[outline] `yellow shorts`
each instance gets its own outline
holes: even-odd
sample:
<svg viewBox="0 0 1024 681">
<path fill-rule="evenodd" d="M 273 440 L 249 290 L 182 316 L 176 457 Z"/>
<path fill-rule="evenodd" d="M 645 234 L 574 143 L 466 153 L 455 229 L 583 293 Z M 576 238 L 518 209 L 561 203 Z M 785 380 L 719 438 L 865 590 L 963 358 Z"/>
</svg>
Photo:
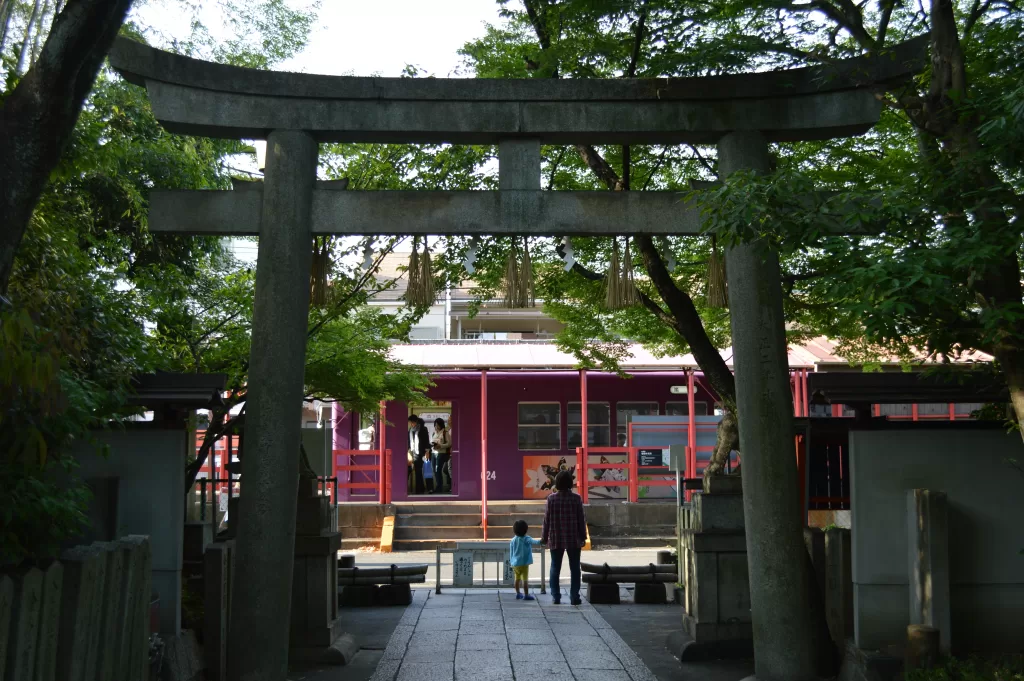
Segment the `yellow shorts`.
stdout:
<svg viewBox="0 0 1024 681">
<path fill-rule="evenodd" d="M 528 581 L 529 571 L 529 565 L 523 565 L 519 566 L 512 566 L 512 568 L 515 580 L 520 581 Z"/>
</svg>

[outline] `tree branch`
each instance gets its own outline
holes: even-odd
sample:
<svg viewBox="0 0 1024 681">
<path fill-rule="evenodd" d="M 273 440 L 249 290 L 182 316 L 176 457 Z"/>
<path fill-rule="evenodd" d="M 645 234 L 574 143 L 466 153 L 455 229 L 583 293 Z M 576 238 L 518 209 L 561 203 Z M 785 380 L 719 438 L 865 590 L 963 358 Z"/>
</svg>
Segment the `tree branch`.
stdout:
<svg viewBox="0 0 1024 681">
<path fill-rule="evenodd" d="M 36 204 L 71 135 L 86 96 L 131 4 L 131 0 L 79 0 L 66 5 L 57 17 L 35 64 L 6 97 L 0 110 L 0 165 L 0 296 L 6 292 L 15 256 Z"/>
<path fill-rule="evenodd" d="M 641 253 L 649 277 L 674 320 L 673 329 L 685 340 L 698 364 L 723 402 L 730 411 L 735 411 L 735 380 L 725 361 L 709 337 L 690 296 L 676 285 L 650 236 L 638 235 L 633 237 Z"/>
<path fill-rule="evenodd" d="M 641 6 L 638 19 L 634 25 L 634 31 L 635 33 L 633 47 L 628 68 L 626 72 L 626 77 L 630 78 L 634 78 L 637 70 L 641 48 L 644 37 L 646 20 L 647 20 L 647 0 L 644 0 Z"/>
</svg>

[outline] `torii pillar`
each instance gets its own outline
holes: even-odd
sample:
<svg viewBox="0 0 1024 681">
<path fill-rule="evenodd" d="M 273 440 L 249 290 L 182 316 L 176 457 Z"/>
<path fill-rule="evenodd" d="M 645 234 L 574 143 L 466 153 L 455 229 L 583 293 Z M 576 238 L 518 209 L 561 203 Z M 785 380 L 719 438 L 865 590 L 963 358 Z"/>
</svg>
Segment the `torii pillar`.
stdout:
<svg viewBox="0 0 1024 681">
<path fill-rule="evenodd" d="M 818 633 L 807 613 L 813 611 L 808 586 L 813 578 L 807 568 L 805 548 L 799 524 L 793 520 L 799 516 L 799 488 L 793 448 L 793 407 L 790 389 L 779 255 L 764 242 L 751 242 L 734 246 L 726 250 L 726 270 L 728 283 L 739 424 L 740 451 L 744 453 L 742 479 L 746 543 L 750 572 L 750 595 L 756 678 L 763 681 L 801 681 L 817 678 L 816 646 L 793 646 L 792 641 L 816 641 Z M 731 132 L 718 142 L 719 175 L 723 180 L 736 171 L 751 170 L 763 175 L 771 169 L 767 141 L 759 131 Z"/>
<path fill-rule="evenodd" d="M 283 679 L 287 677 L 289 633 L 292 589 L 281 589 L 281 583 L 291 584 L 294 560 L 295 526 L 299 473 L 299 450 L 310 289 L 312 200 L 318 157 L 318 145 L 310 134 L 298 131 L 272 131 L 268 137 L 252 328 L 246 422 L 245 493 L 241 494 L 230 619 L 229 678 L 248 681 Z"/>
</svg>

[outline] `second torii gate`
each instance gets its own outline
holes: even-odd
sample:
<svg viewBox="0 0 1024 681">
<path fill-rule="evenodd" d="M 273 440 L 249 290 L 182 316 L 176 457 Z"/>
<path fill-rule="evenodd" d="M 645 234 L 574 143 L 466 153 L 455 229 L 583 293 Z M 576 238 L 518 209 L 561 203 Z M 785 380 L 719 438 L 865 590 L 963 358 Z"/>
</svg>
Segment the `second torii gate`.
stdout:
<svg viewBox="0 0 1024 681">
<path fill-rule="evenodd" d="M 863 134 L 877 122 L 882 105 L 876 95 L 880 85 L 904 80 L 921 67 L 923 42 L 907 43 L 885 57 L 855 59 L 822 67 L 706 78 L 569 80 L 406 79 L 337 77 L 258 71 L 193 60 L 119 38 L 111 54 L 112 65 L 129 81 L 146 87 L 157 119 L 170 132 L 223 138 L 267 139 L 265 182 L 255 191 L 153 191 L 150 204 L 150 230 L 187 234 L 260 236 L 250 361 L 245 494 L 241 498 L 230 650 L 232 679 L 285 679 L 298 470 L 295 447 L 299 434 L 309 302 L 310 240 L 316 234 L 698 235 L 701 231 L 700 207 L 669 192 L 547 192 L 540 189 L 540 144 L 717 144 L 722 178 L 742 169 L 769 172 L 769 143 L 825 139 Z M 802 536 L 798 524 L 796 466 L 792 452 L 792 413 L 778 257 L 763 244 L 751 243 L 729 248 L 726 255 L 743 464 L 743 489 L 749 566 L 756 669 L 761 678 L 815 679 L 815 660 L 808 645 L 794 652 L 793 641 L 812 641 Z M 438 192 L 337 191 L 316 179 L 319 142 L 497 144 L 499 152 L 498 191 Z"/>
</svg>

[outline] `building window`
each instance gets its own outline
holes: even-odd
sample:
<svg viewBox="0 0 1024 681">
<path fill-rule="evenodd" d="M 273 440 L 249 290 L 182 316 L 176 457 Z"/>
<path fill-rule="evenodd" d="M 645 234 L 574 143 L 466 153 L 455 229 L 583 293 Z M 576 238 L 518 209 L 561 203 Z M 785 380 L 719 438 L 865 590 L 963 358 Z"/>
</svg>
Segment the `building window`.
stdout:
<svg viewBox="0 0 1024 681">
<path fill-rule="evenodd" d="M 684 416 L 688 415 L 688 408 L 689 406 L 687 401 L 668 401 L 666 404 L 666 415 L 671 416 Z M 698 401 L 694 402 L 695 415 L 707 415 L 708 406 L 706 402 Z"/>
<path fill-rule="evenodd" d="M 626 446 L 627 441 L 627 427 L 631 416 L 638 416 L 659 415 L 659 406 L 657 402 L 618 402 L 616 410 L 616 422 L 617 446 Z"/>
<path fill-rule="evenodd" d="M 561 437 L 560 402 L 520 402 L 518 406 L 518 442 L 520 451 L 556 451 L 561 449 Z"/>
<path fill-rule="evenodd" d="M 610 404 L 606 402 L 588 402 L 587 418 L 588 442 L 587 447 L 601 447 L 610 446 Z M 578 447 L 582 446 L 581 441 L 582 422 L 581 403 L 577 402 L 570 402 L 567 406 L 567 439 L 569 449 L 573 450 Z"/>
</svg>

